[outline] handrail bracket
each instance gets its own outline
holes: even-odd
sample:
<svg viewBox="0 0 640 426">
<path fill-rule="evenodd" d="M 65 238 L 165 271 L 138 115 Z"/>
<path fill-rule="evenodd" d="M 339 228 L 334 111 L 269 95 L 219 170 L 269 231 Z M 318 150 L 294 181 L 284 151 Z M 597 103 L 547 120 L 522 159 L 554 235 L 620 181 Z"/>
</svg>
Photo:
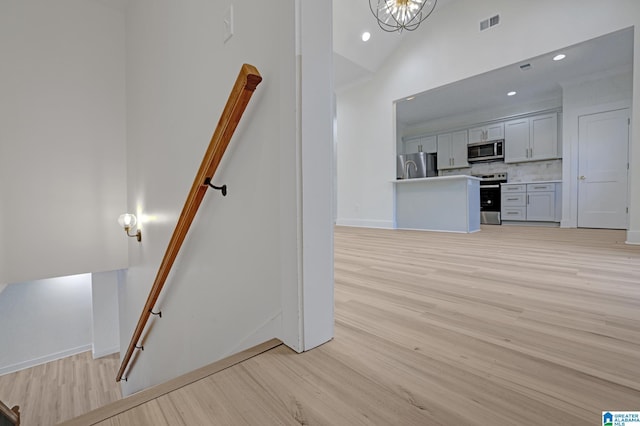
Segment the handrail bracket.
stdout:
<svg viewBox="0 0 640 426">
<path fill-rule="evenodd" d="M 221 192 L 223 196 L 226 196 L 227 194 L 227 185 L 225 184 L 221 186 L 216 186 L 211 183 L 211 178 L 209 178 L 207 177 L 204 182 L 204 184 L 216 190 L 222 191 Z"/>
</svg>

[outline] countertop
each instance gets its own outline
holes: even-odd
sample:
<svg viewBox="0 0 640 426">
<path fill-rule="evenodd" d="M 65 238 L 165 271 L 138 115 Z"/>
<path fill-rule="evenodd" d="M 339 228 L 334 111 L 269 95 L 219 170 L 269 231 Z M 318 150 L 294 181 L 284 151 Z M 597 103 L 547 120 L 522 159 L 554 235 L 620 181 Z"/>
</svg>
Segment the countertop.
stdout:
<svg viewBox="0 0 640 426">
<path fill-rule="evenodd" d="M 429 182 L 451 180 L 469 179 L 472 180 L 481 181 L 482 179 L 471 176 L 465 175 L 452 175 L 448 176 L 439 176 L 423 178 L 405 179 L 399 179 L 390 182 L 395 183 L 408 183 Z"/>
</svg>

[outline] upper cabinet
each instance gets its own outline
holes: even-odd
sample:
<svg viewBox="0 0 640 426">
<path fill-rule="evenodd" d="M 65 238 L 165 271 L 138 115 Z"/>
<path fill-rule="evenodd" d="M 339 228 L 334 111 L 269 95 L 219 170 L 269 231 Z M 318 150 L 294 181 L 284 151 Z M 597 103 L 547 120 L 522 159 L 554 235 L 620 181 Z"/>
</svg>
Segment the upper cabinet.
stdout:
<svg viewBox="0 0 640 426">
<path fill-rule="evenodd" d="M 504 123 L 505 153 L 505 162 L 509 163 L 555 159 L 560 157 L 558 141 L 558 117 L 557 113 L 551 113 L 512 120 Z"/>
<path fill-rule="evenodd" d="M 558 127 L 558 115 L 555 113 L 536 116 L 530 118 L 531 136 L 531 144 L 532 159 L 536 160 L 555 159 L 562 156 L 559 150 Z"/>
<path fill-rule="evenodd" d="M 439 170 L 469 167 L 467 160 L 467 155 L 468 133 L 466 130 L 443 134 L 437 136 L 437 161 Z"/>
<path fill-rule="evenodd" d="M 504 139 L 504 123 L 500 122 L 489 125 L 473 128 L 469 130 L 469 137 L 468 144 L 490 141 Z"/>
<path fill-rule="evenodd" d="M 407 154 L 421 152 L 433 153 L 437 152 L 437 141 L 436 136 L 430 136 L 409 140 L 404 142 L 404 153 Z"/>
</svg>

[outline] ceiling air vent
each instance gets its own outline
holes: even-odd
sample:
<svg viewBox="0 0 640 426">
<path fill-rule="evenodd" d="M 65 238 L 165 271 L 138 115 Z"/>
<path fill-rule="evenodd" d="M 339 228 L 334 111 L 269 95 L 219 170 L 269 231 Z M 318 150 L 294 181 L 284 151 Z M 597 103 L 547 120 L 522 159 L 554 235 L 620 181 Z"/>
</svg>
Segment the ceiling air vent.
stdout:
<svg viewBox="0 0 640 426">
<path fill-rule="evenodd" d="M 486 19 L 480 22 L 480 31 L 483 31 L 495 26 L 499 24 L 500 22 L 500 18 L 499 14 L 494 16 Z"/>
</svg>

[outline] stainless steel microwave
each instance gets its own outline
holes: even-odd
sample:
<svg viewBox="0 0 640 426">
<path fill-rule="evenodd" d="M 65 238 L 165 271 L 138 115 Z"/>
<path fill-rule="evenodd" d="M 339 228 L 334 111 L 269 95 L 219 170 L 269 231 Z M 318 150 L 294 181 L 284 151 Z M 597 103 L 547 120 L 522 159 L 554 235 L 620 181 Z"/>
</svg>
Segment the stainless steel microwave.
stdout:
<svg viewBox="0 0 640 426">
<path fill-rule="evenodd" d="M 489 141 L 469 144 L 467 153 L 469 162 L 490 161 L 495 161 L 504 160 L 504 140 L 495 140 L 493 141 Z"/>
</svg>

